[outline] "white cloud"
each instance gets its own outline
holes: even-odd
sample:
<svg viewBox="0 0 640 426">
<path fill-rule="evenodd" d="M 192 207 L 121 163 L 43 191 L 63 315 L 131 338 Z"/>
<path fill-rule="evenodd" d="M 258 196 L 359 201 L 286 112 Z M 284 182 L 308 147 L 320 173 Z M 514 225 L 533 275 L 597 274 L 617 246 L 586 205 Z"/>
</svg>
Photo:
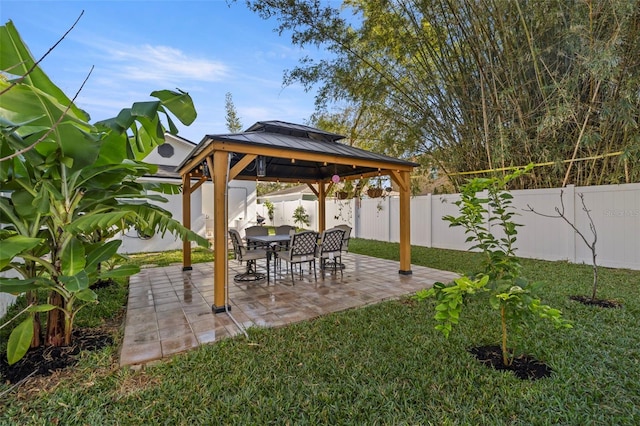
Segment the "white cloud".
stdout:
<svg viewBox="0 0 640 426">
<path fill-rule="evenodd" d="M 107 53 L 111 60 L 107 64 L 113 66 L 112 71 L 120 77 L 127 80 L 148 81 L 163 83 L 173 83 L 185 81 L 196 81 L 213 82 L 222 81 L 229 73 L 229 69 L 224 63 L 202 58 L 191 56 L 178 49 L 166 46 L 153 46 L 148 44 L 140 46 L 120 46 L 107 48 Z"/>
</svg>

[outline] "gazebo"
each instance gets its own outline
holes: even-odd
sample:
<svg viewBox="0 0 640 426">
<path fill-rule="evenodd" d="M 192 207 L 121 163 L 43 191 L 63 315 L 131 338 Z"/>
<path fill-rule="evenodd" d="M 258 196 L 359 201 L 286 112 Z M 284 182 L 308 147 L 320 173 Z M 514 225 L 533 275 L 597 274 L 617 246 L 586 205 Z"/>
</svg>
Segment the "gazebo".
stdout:
<svg viewBox="0 0 640 426">
<path fill-rule="evenodd" d="M 319 232 L 324 231 L 326 224 L 325 202 L 327 194 L 335 182 L 388 175 L 399 188 L 400 212 L 399 218 L 400 255 L 399 274 L 411 275 L 410 222 L 410 173 L 418 164 L 359 149 L 339 142 L 344 136 L 307 126 L 279 121 L 265 121 L 256 123 L 242 133 L 207 135 L 202 140 L 176 169 L 181 174 L 183 189 L 183 225 L 190 229 L 191 205 L 190 195 L 207 180 L 212 180 L 214 189 L 214 253 L 225 253 L 227 245 L 226 188 L 230 180 L 250 180 L 306 183 L 319 198 Z M 212 309 L 216 314 L 230 308 L 226 305 L 227 262 L 215 261 L 214 266 L 214 302 Z M 186 240 L 183 245 L 183 270 L 191 270 L 191 244 Z"/>
</svg>

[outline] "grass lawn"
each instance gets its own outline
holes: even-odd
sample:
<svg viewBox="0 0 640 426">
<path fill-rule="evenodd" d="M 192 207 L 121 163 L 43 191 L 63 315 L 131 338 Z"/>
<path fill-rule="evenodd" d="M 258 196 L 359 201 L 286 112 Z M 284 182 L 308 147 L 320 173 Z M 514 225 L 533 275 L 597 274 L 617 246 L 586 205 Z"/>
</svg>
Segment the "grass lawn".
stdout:
<svg viewBox="0 0 640 426">
<path fill-rule="evenodd" d="M 501 424 L 640 425 L 640 271 L 600 268 L 599 297 L 617 299 L 625 305 L 619 309 L 603 309 L 568 300 L 571 295 L 590 295 L 591 266 L 523 259 L 524 276 L 545 282 L 543 302 L 558 308 L 575 324 L 572 330 L 556 330 L 544 322 L 536 322 L 522 332 L 522 350 L 553 367 L 553 376 L 536 381 L 522 381 L 508 372 L 495 371 L 480 364 L 466 350 L 473 346 L 498 343 L 500 334 L 498 313 L 472 300 L 462 314 L 463 318 L 447 340 L 434 329 L 434 301 L 417 302 L 408 298 L 355 309 L 276 329 L 249 329 L 249 340 L 242 336 L 207 346 L 136 371 L 117 367 L 117 346 L 86 354 L 73 372 L 39 381 L 36 389 L 29 385 L 6 392 L 0 401 L 0 424 L 73 424 L 128 425 L 151 424 L 189 425 L 210 424 L 349 424 L 439 425 L 456 424 L 489 425 Z M 480 259 L 477 254 L 413 247 L 412 260 L 414 264 L 461 272 L 477 269 Z M 83 312 L 77 323 L 79 327 L 116 314 L 126 302 L 126 284 L 117 289 L 100 289 L 101 304 Z M 350 240 L 350 251 L 397 260 L 399 245 L 355 239 Z M 193 261 L 209 261 L 212 254 L 204 252 Z M 164 264 L 160 259 L 134 261 Z M 10 387 L 0 384 L 0 394 Z"/>
</svg>

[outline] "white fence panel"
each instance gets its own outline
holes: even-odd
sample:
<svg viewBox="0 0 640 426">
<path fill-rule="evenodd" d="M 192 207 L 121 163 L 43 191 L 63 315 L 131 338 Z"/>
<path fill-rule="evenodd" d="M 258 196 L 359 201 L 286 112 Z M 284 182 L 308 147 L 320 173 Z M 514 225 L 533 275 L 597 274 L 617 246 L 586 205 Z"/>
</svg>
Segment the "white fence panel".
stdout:
<svg viewBox="0 0 640 426">
<path fill-rule="evenodd" d="M 582 209 L 582 205 L 578 194 L 583 193 L 585 204 L 591 212 L 598 238 L 596 245 L 597 259 L 598 264 L 611 267 L 640 269 L 640 183 L 631 185 L 609 185 L 589 187 L 580 187 L 575 189 L 576 195 L 575 207 L 576 225 L 585 236 L 588 242 L 592 242 L 592 235 L 589 229 L 589 219 Z M 577 263 L 591 263 L 591 251 L 576 234 L 575 250 L 576 254 L 575 259 Z"/>
<path fill-rule="evenodd" d="M 458 208 L 454 203 L 460 199 L 459 194 L 443 194 L 441 195 L 434 195 L 431 204 L 432 209 L 431 218 L 432 227 L 431 232 L 432 247 L 456 250 L 468 250 L 473 244 L 464 242 L 468 236 L 464 234 L 464 229 L 460 227 L 449 227 L 449 222 L 442 219 L 446 215 L 457 216 L 459 213 Z M 412 226 L 415 220 L 412 219 Z"/>
<path fill-rule="evenodd" d="M 431 231 L 432 227 L 432 209 L 431 205 L 433 197 L 430 193 L 429 195 L 416 197 L 411 200 L 411 243 L 418 246 L 432 247 L 432 235 Z"/>
<path fill-rule="evenodd" d="M 513 199 L 513 206 L 519 215 L 513 217 L 513 221 L 524 226 L 518 228 L 518 233 L 516 245 L 516 254 L 521 257 L 549 260 L 572 260 L 574 248 L 573 239 L 573 232 L 569 225 L 561 219 L 549 218 L 527 211 L 529 206 L 539 213 L 547 215 L 557 215 L 555 208 L 560 206 L 560 188 L 527 190 L 512 191 Z M 572 188 L 567 188 L 564 195 L 565 205 L 565 213 L 573 218 L 573 202 L 571 196 Z"/>
<path fill-rule="evenodd" d="M 325 207 L 326 209 L 326 228 L 328 229 L 341 224 L 348 224 L 352 229 L 352 236 L 356 234 L 356 229 L 357 217 L 356 219 L 357 204 L 360 200 L 352 199 L 342 200 L 332 199 L 327 199 Z"/>
<path fill-rule="evenodd" d="M 357 237 L 382 241 L 389 241 L 390 229 L 389 225 L 390 215 L 390 210 L 381 197 L 380 199 L 363 199 L 360 201 L 361 207 L 359 211 L 359 233 Z"/>
<path fill-rule="evenodd" d="M 389 214 L 388 221 L 390 230 L 389 233 L 389 241 L 394 242 L 400 242 L 400 224 L 398 219 L 400 216 L 400 201 L 399 197 L 386 197 L 386 204 L 385 208 L 389 210 Z"/>
<path fill-rule="evenodd" d="M 274 219 L 273 224 L 274 226 L 285 225 L 289 225 L 296 226 L 301 224 L 295 224 L 294 214 L 295 210 L 301 205 L 309 216 L 309 226 L 303 224 L 302 226 L 309 229 L 317 229 L 318 217 L 318 209 L 316 201 L 302 200 L 297 200 L 295 201 L 280 201 L 274 203 Z"/>
</svg>

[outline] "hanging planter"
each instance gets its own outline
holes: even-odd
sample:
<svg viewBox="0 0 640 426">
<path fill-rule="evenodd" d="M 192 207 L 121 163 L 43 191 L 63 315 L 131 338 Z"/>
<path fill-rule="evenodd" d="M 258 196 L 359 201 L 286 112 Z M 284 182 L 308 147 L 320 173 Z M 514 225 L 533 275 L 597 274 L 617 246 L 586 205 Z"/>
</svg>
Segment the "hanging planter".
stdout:
<svg viewBox="0 0 640 426">
<path fill-rule="evenodd" d="M 338 191 L 336 194 L 336 198 L 340 200 L 343 200 L 349 198 L 349 193 L 346 191 Z"/>
<path fill-rule="evenodd" d="M 367 191 L 367 195 L 371 198 L 379 198 L 381 197 L 383 193 L 383 189 L 378 187 L 372 187 L 374 188 L 369 188 Z"/>
</svg>

